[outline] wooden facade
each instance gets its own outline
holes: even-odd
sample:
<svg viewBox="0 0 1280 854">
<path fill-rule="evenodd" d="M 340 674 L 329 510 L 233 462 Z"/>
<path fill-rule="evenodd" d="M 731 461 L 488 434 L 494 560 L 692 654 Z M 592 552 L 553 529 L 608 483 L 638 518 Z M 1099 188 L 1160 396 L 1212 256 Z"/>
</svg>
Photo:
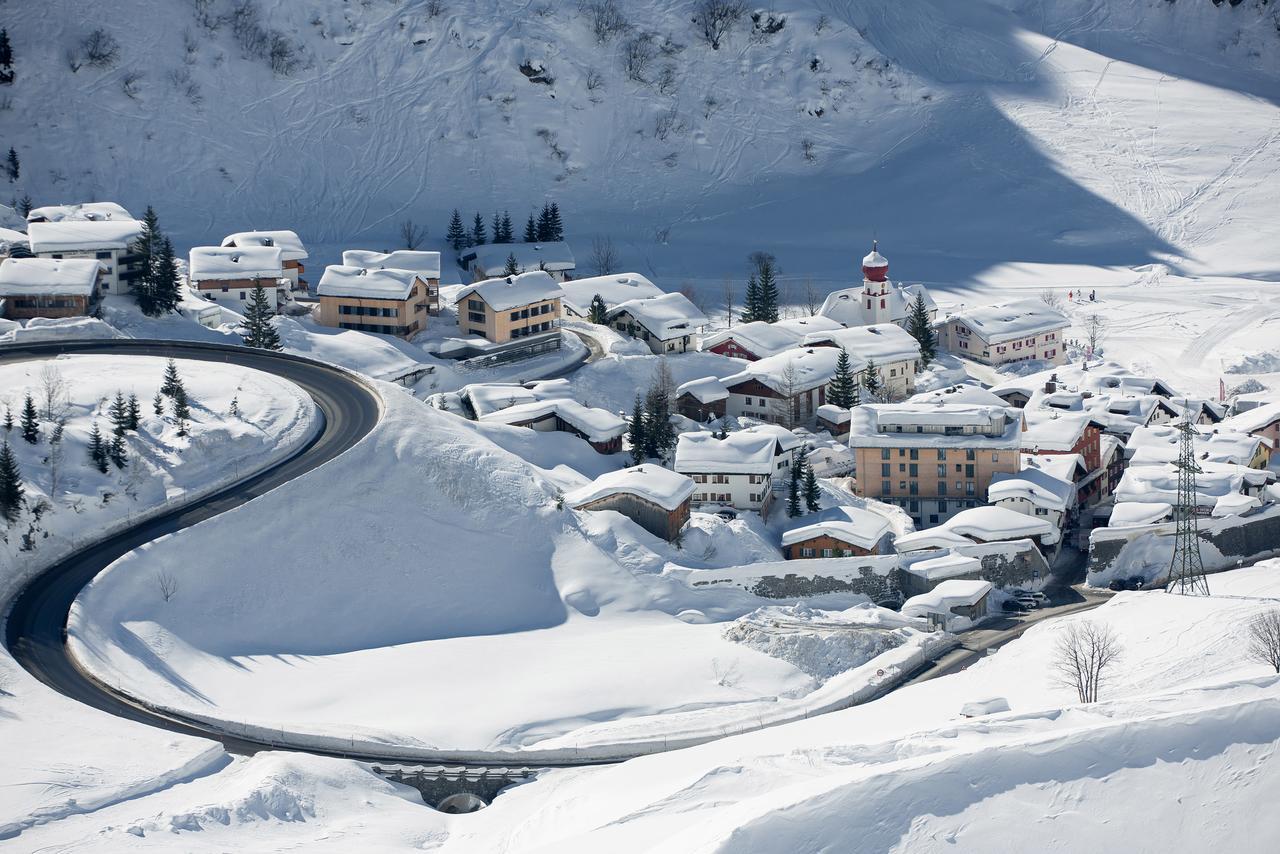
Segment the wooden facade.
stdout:
<svg viewBox="0 0 1280 854">
<path fill-rule="evenodd" d="M 668 541 L 674 541 L 690 517 L 690 500 L 687 499 L 674 509 L 669 511 L 655 503 L 628 492 L 618 492 L 581 505 L 577 509 L 585 510 L 613 510 L 626 516 L 651 533 Z"/>
<path fill-rule="evenodd" d="M 725 417 L 727 408 L 727 397 L 719 400 L 704 403 L 691 394 L 686 392 L 677 398 L 677 411 L 683 416 L 700 423 L 706 423 L 713 419 L 721 419 Z"/>
<path fill-rule="evenodd" d="M 786 547 L 786 560 L 840 557 L 857 557 L 877 554 L 876 549 L 870 549 L 824 534 L 794 543 Z"/>
<path fill-rule="evenodd" d="M 48 318 L 64 318 L 88 315 L 92 300 L 82 295 L 50 295 L 7 296 L 2 298 L 5 308 L 3 317 L 13 320 L 26 320 L 39 317 Z"/>
</svg>

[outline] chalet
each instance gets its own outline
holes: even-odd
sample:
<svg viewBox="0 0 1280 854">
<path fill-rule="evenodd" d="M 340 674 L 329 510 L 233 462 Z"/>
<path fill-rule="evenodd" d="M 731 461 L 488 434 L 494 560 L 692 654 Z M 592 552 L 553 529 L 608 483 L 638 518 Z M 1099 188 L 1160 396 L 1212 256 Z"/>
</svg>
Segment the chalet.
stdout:
<svg viewBox="0 0 1280 854">
<path fill-rule="evenodd" d="M 22 320 L 37 317 L 55 318 L 88 315 L 97 302 L 100 265 L 95 259 L 85 258 L 54 259 L 38 258 L 7 258 L 0 262 L 0 316 L 12 320 Z"/>
<path fill-rule="evenodd" d="M 1225 420 L 1222 426 L 1246 433 L 1261 439 L 1269 445 L 1273 452 L 1280 447 L 1280 402 L 1261 405 L 1238 413 Z"/>
<path fill-rule="evenodd" d="M 597 453 L 612 454 L 622 450 L 622 437 L 627 431 L 627 423 L 623 418 L 606 410 L 588 407 L 568 398 L 548 398 L 519 403 L 480 415 L 478 420 L 482 423 L 524 427 L 540 432 L 565 432 L 577 436 L 590 444 Z"/>
<path fill-rule="evenodd" d="M 918 297 L 923 297 L 927 316 L 931 323 L 936 320 L 937 308 L 935 301 L 923 285 L 899 285 L 888 279 L 889 262 L 878 250 L 878 245 L 873 241 L 873 250 L 862 259 L 863 282 L 862 286 L 835 291 L 826 298 L 818 314 L 847 327 L 889 323 L 905 328 L 913 305 Z"/>
<path fill-rule="evenodd" d="M 128 221 L 136 219 L 124 207 L 114 202 L 87 202 L 77 204 L 44 206 L 31 209 L 26 218 L 28 223 L 58 222 L 67 221 L 103 221 L 107 220 Z"/>
<path fill-rule="evenodd" d="M 658 466 L 645 464 L 603 474 L 592 483 L 564 494 L 565 502 L 573 509 L 595 511 L 611 510 L 626 516 L 651 533 L 668 541 L 675 541 L 690 517 L 691 500 L 695 489 L 694 482 L 688 477 Z"/>
<path fill-rule="evenodd" d="M 920 617 L 946 631 L 963 631 L 987 616 L 988 598 L 993 586 L 989 581 L 952 578 L 941 582 L 930 591 L 907 599 L 902 605 L 900 613 L 909 617 Z"/>
<path fill-rule="evenodd" d="M 782 320 L 772 323 L 758 321 L 740 324 L 702 338 L 701 350 L 750 361 L 760 360 L 800 346 L 808 334 L 815 332 L 827 332 L 842 328 L 838 322 L 818 316 Z"/>
<path fill-rule="evenodd" d="M 775 481 L 789 476 L 793 462 L 805 441 L 799 433 L 776 424 L 762 422 L 735 432 L 750 436 L 764 435 L 773 437 L 776 442 L 773 475 Z"/>
<path fill-rule="evenodd" d="M 1086 411 L 1062 411 L 1052 408 L 1036 408 L 1028 407 L 1023 409 L 1024 428 L 1022 436 L 1022 451 L 1034 455 L 1079 454 L 1089 473 L 1081 485 L 1082 491 L 1079 502 L 1083 505 L 1092 504 L 1107 497 L 1111 493 L 1104 491 L 1108 481 L 1103 475 L 1101 444 L 1105 424 Z"/>
<path fill-rule="evenodd" d="M 31 223 L 28 228 L 28 236 L 31 253 L 37 257 L 53 259 L 76 258 L 92 258 L 97 260 L 101 268 L 99 287 L 105 294 L 126 293 L 132 280 L 141 273 L 140 260 L 129 247 L 142 233 L 142 223 L 128 219 L 106 219 L 102 220 L 68 220 Z"/>
<path fill-rule="evenodd" d="M 1223 427 L 1193 427 L 1193 446 L 1197 460 L 1265 469 L 1270 463 L 1271 448 L 1266 439 L 1257 435 Z M 1153 425 L 1136 429 L 1126 443 L 1124 453 L 1129 465 L 1156 465 L 1175 462 L 1179 457 L 1181 430 L 1175 425 Z"/>
<path fill-rule="evenodd" d="M 815 558 L 849 557 L 888 553 L 892 537 L 889 522 L 884 516 L 866 509 L 848 506 L 838 506 L 823 511 L 814 519 L 783 532 L 781 542 L 788 560 Z"/>
<path fill-rule="evenodd" d="M 916 393 L 905 402 L 916 404 L 965 404 L 991 406 L 1013 406 L 1013 404 L 974 383 L 963 383 L 931 391 Z"/>
<path fill-rule="evenodd" d="M 514 276 L 485 280 L 462 289 L 455 299 L 459 326 L 463 334 L 477 335 L 496 343 L 554 331 L 560 322 L 562 292 L 556 281 L 547 272 L 535 270 Z"/>
<path fill-rule="evenodd" d="M 1055 477 L 1037 466 L 1014 473 L 1001 473 L 994 475 L 988 488 L 988 502 L 993 506 L 1006 508 L 1026 515 L 1044 518 L 1060 533 L 1056 541 L 1061 541 L 1061 534 L 1069 523 L 1071 514 L 1076 506 L 1077 490 L 1073 482 Z"/>
<path fill-rule="evenodd" d="M 722 383 L 728 391 L 727 414 L 733 417 L 747 417 L 786 426 L 815 425 L 817 409 L 826 403 L 827 388 L 835 376 L 840 351 L 829 346 L 788 351 L 749 364 L 743 371 L 723 379 Z M 864 366 L 855 362 L 854 371 Z"/>
<path fill-rule="evenodd" d="M 996 473 L 1014 473 L 1020 469 L 1021 417 L 1004 407 L 952 404 L 867 404 L 853 408 L 849 442 L 856 455 L 856 493 L 903 507 L 918 525 L 936 525 L 967 508 L 975 508 L 984 501 L 991 480 Z"/>
<path fill-rule="evenodd" d="M 255 288 L 261 285 L 273 310 L 291 299 L 290 282 L 284 275 L 281 252 L 278 248 L 253 246 L 245 248 L 195 247 L 190 251 L 188 266 L 188 286 L 204 298 L 239 312 L 244 312 Z"/>
<path fill-rule="evenodd" d="M 596 296 L 601 297 L 607 311 L 622 303 L 634 300 L 662 296 L 664 292 L 645 277 L 637 273 L 622 273 L 562 281 L 564 315 L 568 318 L 589 318 L 591 305 Z"/>
<path fill-rule="evenodd" d="M 458 259 L 459 266 L 470 273 L 473 283 L 506 276 L 509 258 L 514 257 L 518 274 L 542 270 L 558 283 L 573 278 L 576 264 L 572 251 L 566 242 L 484 244 L 464 249 Z"/>
<path fill-rule="evenodd" d="M 438 315 L 440 308 L 439 297 L 440 275 L 440 253 L 433 251 L 398 250 L 387 253 L 365 250 L 344 250 L 342 257 L 342 265 L 371 269 L 397 269 L 413 271 L 427 286 L 428 313 Z"/>
<path fill-rule="evenodd" d="M 758 510 L 762 516 L 767 515 L 772 499 L 772 482 L 779 450 L 776 437 L 768 434 L 737 431 L 721 439 L 710 433 L 682 433 L 677 440 L 674 467 L 677 472 L 691 477 L 695 484 L 693 502 L 727 505 L 742 510 Z"/>
<path fill-rule="evenodd" d="M 325 326 L 391 335 L 409 340 L 427 326 L 427 284 L 418 274 L 408 270 L 392 269 L 370 269 L 340 265 L 329 265 L 322 276 L 317 289 L 319 300 L 318 322 Z"/>
<path fill-rule="evenodd" d="M 630 300 L 618 305 L 606 314 L 607 325 L 634 338 L 644 341 L 654 354 L 685 353 L 696 345 L 696 336 L 709 322 L 708 318 L 680 292 Z"/>
<path fill-rule="evenodd" d="M 1179 413 L 1179 421 L 1183 417 L 1190 416 L 1192 423 L 1206 425 L 1218 424 L 1227 417 L 1227 411 L 1224 404 L 1207 399 L 1182 396 L 1171 396 L 1168 401 L 1169 405 Z"/>
<path fill-rule="evenodd" d="M 305 271 L 304 261 L 309 257 L 308 253 L 298 235 L 293 230 L 272 230 L 241 232 L 227 236 L 220 244 L 224 247 L 271 247 L 280 249 L 285 277 L 289 279 L 294 289 L 306 290 L 308 283 L 302 277 Z"/>
<path fill-rule="evenodd" d="M 823 346 L 844 348 L 858 362 L 875 364 L 889 399 L 901 399 L 915 392 L 915 377 L 920 368 L 920 348 L 917 340 L 902 328 L 889 322 L 828 331 L 810 332 L 803 340 L 804 347 Z"/>
<path fill-rule="evenodd" d="M 0 259 L 11 257 L 32 257 L 28 235 L 24 232 L 8 228 L 0 227 Z"/>
<path fill-rule="evenodd" d="M 1167 399 L 1175 398 L 1176 393 L 1168 384 L 1159 379 L 1136 374 L 1121 365 L 1111 362 L 1094 362 L 1087 366 L 1075 364 L 1052 368 L 1032 374 L 1009 379 L 992 388 L 991 392 L 1005 400 L 1008 404 L 1021 407 L 1031 400 L 1066 392 L 1074 394 L 1085 400 L 1106 397 L 1138 397 L 1151 395 Z"/>
<path fill-rule="evenodd" d="M 1196 460 L 1201 470 L 1196 474 L 1195 483 L 1197 511 L 1200 515 L 1231 515 L 1242 502 L 1259 503 L 1269 485 L 1275 481 L 1276 475 L 1272 472 L 1230 464 L 1215 463 L 1204 460 Z M 1174 463 L 1146 465 L 1132 465 L 1127 468 L 1115 493 L 1116 502 L 1163 503 L 1174 505 L 1178 504 L 1178 484 L 1180 471 Z M 1259 502 L 1248 502 L 1256 498 Z"/>
<path fill-rule="evenodd" d="M 1041 547 L 1057 543 L 1061 533 L 1048 519 L 1033 515 L 1028 515 L 1006 507 L 985 505 L 963 510 L 938 526 L 899 536 L 895 541 L 895 547 L 900 553 L 928 548 L 963 546 L 972 543 L 988 543 L 1029 539 Z"/>
<path fill-rule="evenodd" d="M 847 440 L 850 432 L 852 415 L 850 410 L 830 404 L 825 404 L 818 407 L 816 417 L 816 427 L 821 430 L 825 430 L 834 438 L 840 440 Z"/>
<path fill-rule="evenodd" d="M 696 422 L 702 423 L 725 418 L 729 393 L 720 380 L 713 375 L 689 381 L 678 386 L 676 403 L 679 414 Z"/>
<path fill-rule="evenodd" d="M 975 307 L 949 316 L 942 328 L 942 345 L 953 354 L 994 366 L 1038 359 L 1060 366 L 1067 359 L 1062 334 L 1071 323 L 1066 315 L 1038 299 L 1029 298 L 997 305 Z"/>
</svg>

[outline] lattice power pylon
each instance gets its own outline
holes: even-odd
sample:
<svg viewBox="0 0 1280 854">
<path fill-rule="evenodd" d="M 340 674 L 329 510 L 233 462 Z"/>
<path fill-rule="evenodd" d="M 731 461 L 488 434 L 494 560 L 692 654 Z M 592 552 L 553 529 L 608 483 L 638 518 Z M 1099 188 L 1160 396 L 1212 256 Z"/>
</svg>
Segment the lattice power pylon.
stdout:
<svg viewBox="0 0 1280 854">
<path fill-rule="evenodd" d="M 1198 534 L 1196 474 L 1204 472 L 1195 459 L 1194 437 L 1196 433 L 1188 415 L 1176 428 L 1180 432 L 1179 455 L 1176 465 L 1178 472 L 1178 496 L 1174 514 L 1177 525 L 1174 548 L 1167 591 L 1187 595 L 1209 595 L 1209 588 L 1202 562 Z"/>
</svg>

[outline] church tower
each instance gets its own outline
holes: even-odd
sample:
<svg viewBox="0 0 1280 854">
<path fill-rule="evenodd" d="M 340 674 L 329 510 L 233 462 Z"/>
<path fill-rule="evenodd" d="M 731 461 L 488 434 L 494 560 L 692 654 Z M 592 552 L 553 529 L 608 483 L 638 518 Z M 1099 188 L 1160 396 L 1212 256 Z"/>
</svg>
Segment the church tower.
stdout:
<svg viewBox="0 0 1280 854">
<path fill-rule="evenodd" d="M 888 279 L 888 261 L 878 250 L 878 241 L 873 241 L 873 250 L 862 259 L 862 270 L 864 278 L 862 293 L 865 323 L 870 324 L 892 322 L 893 300 L 890 291 L 892 286 Z"/>
</svg>

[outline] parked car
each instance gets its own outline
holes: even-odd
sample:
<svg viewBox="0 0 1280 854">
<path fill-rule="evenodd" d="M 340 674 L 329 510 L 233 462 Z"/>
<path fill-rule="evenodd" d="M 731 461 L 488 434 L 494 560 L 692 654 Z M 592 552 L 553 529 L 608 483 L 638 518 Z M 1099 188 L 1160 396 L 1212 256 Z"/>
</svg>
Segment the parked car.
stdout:
<svg viewBox="0 0 1280 854">
<path fill-rule="evenodd" d="M 1107 588 L 1112 591 L 1122 591 L 1127 589 L 1127 584 L 1125 580 L 1116 578 L 1110 581 Z"/>
<path fill-rule="evenodd" d="M 1024 613 L 1029 609 L 1019 601 L 1015 599 L 1005 599 L 1001 606 L 1004 611 L 1013 612 Z"/>
<path fill-rule="evenodd" d="M 1028 596 L 1017 597 L 1015 601 L 1016 601 L 1023 605 L 1026 609 L 1031 610 L 1038 609 L 1041 605 L 1040 601 L 1033 596 L 1027 595 Z"/>
<path fill-rule="evenodd" d="M 1141 576 L 1132 576 L 1127 579 L 1127 589 L 1132 590 L 1142 590 L 1146 584 L 1146 580 Z"/>
</svg>

